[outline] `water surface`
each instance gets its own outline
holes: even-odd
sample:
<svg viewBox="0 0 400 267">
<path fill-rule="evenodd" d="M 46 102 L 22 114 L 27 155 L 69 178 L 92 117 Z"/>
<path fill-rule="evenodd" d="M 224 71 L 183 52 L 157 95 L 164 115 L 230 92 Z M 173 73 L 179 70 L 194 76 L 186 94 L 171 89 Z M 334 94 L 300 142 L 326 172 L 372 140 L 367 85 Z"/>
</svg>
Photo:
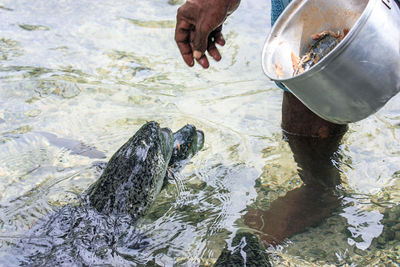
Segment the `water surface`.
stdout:
<svg viewBox="0 0 400 267">
<path fill-rule="evenodd" d="M 152 242 L 140 252 L 130 251 L 127 258 L 108 258 L 106 262 L 113 265 L 145 264 L 152 261 L 162 266 L 208 266 L 214 262 L 225 245 L 238 230 L 250 230 L 243 217 L 250 210 L 268 211 L 274 201 L 303 186 L 294 156 L 280 129 L 282 92 L 262 74 L 260 59 L 262 46 L 269 29 L 269 2 L 255 0 L 243 1 L 240 8 L 223 26 L 227 44 L 221 50 L 223 58 L 219 63 L 212 62 L 209 70 L 185 67 L 173 40 L 176 11 L 179 1 L 156 0 L 146 1 L 13 1 L 3 0 L 0 4 L 0 265 L 19 265 L 15 255 L 20 240 L 39 219 L 44 218 L 65 205 L 76 203 L 77 196 L 99 177 L 101 162 L 105 162 L 146 121 L 155 120 L 175 131 L 188 122 L 205 131 L 205 147 L 184 170 L 161 194 L 154 207 L 138 227 Z M 384 212 L 400 203 L 400 148 L 400 98 L 398 95 L 376 114 L 365 120 L 352 124 L 337 149 L 336 166 L 341 179 L 338 189 L 340 202 L 314 225 L 286 239 L 277 247 L 268 249 L 275 265 L 293 264 L 297 266 L 394 264 L 400 260 L 399 224 L 390 226 L 398 231 L 394 239 L 378 239 L 384 231 Z M 312 210 L 305 214 L 309 216 L 316 213 Z"/>
</svg>

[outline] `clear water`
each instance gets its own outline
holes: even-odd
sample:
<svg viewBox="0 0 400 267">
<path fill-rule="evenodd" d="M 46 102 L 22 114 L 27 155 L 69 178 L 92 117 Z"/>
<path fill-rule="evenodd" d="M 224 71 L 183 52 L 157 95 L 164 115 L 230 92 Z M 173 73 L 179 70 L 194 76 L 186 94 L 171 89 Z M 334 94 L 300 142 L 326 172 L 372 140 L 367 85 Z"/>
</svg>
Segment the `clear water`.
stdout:
<svg viewBox="0 0 400 267">
<path fill-rule="evenodd" d="M 105 161 L 146 121 L 155 120 L 175 131 L 189 122 L 204 130 L 206 138 L 205 148 L 198 154 L 173 183 L 162 192 L 154 207 L 138 226 L 151 240 L 149 246 L 125 259 L 109 259 L 108 264 L 115 265 L 144 264 L 151 260 L 162 266 L 206 266 L 212 264 L 236 231 L 249 229 L 242 216 L 254 209 L 267 211 L 274 201 L 301 186 L 296 163 L 288 143 L 283 139 L 280 126 L 282 92 L 262 74 L 260 58 L 263 42 L 269 30 L 269 2 L 255 0 L 243 1 L 240 8 L 227 22 L 224 29 L 227 45 L 221 49 L 223 60 L 218 63 L 212 62 L 209 70 L 186 67 L 181 59 L 173 39 L 176 10 L 180 1 L 155 0 L 147 1 L 14 1 L 2 0 L 0 4 L 0 266 L 19 265 L 14 256 L 19 241 L 36 222 L 63 206 L 75 203 L 78 195 L 99 176 L 98 161 Z M 376 114 L 361 122 L 352 124 L 339 147 L 337 164 L 341 171 L 340 205 L 316 224 L 288 238 L 277 248 L 268 248 L 274 265 L 309 266 L 332 265 L 360 266 L 369 265 L 396 266 L 400 260 L 399 221 L 394 220 L 395 239 L 376 242 L 384 229 L 383 214 L 400 203 L 400 108 L 398 95 Z"/>
</svg>

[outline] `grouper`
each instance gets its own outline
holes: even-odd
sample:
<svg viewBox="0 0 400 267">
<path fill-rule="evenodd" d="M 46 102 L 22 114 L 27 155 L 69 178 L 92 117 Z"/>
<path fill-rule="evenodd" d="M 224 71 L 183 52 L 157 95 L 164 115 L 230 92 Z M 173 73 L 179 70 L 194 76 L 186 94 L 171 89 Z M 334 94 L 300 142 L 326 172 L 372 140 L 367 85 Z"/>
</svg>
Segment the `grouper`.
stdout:
<svg viewBox="0 0 400 267">
<path fill-rule="evenodd" d="M 112 156 L 101 175 L 83 194 L 79 204 L 62 207 L 48 217 L 38 222 L 17 245 L 18 249 L 22 250 L 11 263 L 17 261 L 19 266 L 83 266 L 115 264 L 121 264 L 131 261 L 135 250 L 141 250 L 149 241 L 145 235 L 136 230 L 135 224 L 148 210 L 167 181 L 189 161 L 191 157 L 203 147 L 204 141 L 204 133 L 191 125 L 187 125 L 173 134 L 169 128 L 161 128 L 157 122 L 152 121 L 145 124 Z"/>
<path fill-rule="evenodd" d="M 202 148 L 204 141 L 204 134 L 191 125 L 187 125 L 174 134 L 167 128 L 160 128 L 156 122 L 149 122 L 142 127 L 137 133 L 114 154 L 108 163 L 102 175 L 87 191 L 89 204 L 104 214 L 119 214 L 123 213 L 128 214 L 134 219 L 144 214 L 160 191 L 163 185 L 167 173 L 167 169 L 175 171 L 181 166 L 180 165 L 192 157 L 196 152 Z"/>
</svg>

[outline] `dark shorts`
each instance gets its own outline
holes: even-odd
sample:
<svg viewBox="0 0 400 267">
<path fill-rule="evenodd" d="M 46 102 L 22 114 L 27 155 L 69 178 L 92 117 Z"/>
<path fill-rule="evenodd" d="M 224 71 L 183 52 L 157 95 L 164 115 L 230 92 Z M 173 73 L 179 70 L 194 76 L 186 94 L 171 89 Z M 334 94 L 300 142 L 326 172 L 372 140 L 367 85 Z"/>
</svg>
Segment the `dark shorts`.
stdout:
<svg viewBox="0 0 400 267">
<path fill-rule="evenodd" d="M 292 0 L 271 0 L 271 25 L 275 25 L 274 24 L 280 15 L 286 7 L 291 1 Z"/>
</svg>

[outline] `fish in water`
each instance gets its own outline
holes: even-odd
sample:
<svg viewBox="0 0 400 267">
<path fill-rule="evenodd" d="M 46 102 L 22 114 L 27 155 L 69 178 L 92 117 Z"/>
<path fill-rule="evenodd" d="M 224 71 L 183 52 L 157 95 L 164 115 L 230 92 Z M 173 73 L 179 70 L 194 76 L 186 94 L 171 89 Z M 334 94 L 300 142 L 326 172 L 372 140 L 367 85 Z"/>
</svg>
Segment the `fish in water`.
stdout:
<svg viewBox="0 0 400 267">
<path fill-rule="evenodd" d="M 270 259 L 269 258 L 268 253 L 259 239 L 255 234 L 248 232 L 238 232 L 233 238 L 231 244 L 226 246 L 217 260 L 213 266 L 214 267 L 223 267 L 244 266 L 271 267 Z"/>
<path fill-rule="evenodd" d="M 41 135 L 46 138 L 49 142 L 50 143 L 58 147 L 65 148 L 71 151 L 71 154 L 85 156 L 91 158 L 97 158 L 101 159 L 106 157 L 105 153 L 97 150 L 96 148 L 85 144 L 84 143 L 77 140 L 59 137 L 53 133 L 40 131 L 41 132 L 36 132 L 36 133 Z M 0 124 L 1 122 L 1 117 L 0 119 Z"/>
<path fill-rule="evenodd" d="M 111 157 L 99 179 L 94 183 L 83 193 L 81 203 L 77 205 L 66 206 L 37 223 L 30 231 L 26 237 L 22 238 L 17 246 L 23 251 L 18 262 L 18 266 L 82 266 L 99 264 L 103 265 L 121 263 L 132 258 L 132 250 L 138 250 L 148 242 L 144 235 L 135 230 L 135 222 L 144 215 L 152 204 L 170 175 L 182 169 L 189 159 L 203 147 L 204 141 L 204 133 L 191 125 L 187 125 L 173 134 L 169 128 L 160 128 L 159 123 L 151 121 L 145 124 Z"/>
<path fill-rule="evenodd" d="M 172 169 L 176 168 L 185 161 L 189 160 L 195 153 L 201 149 L 204 143 L 204 134 L 191 125 L 187 125 L 174 134 L 167 128 L 160 128 L 156 122 L 150 122 L 145 125 L 125 144 L 112 156 L 100 178 L 87 190 L 89 204 L 104 214 L 130 214 L 133 219 L 143 214 L 150 206 L 160 191 L 164 182 L 168 167 Z"/>
<path fill-rule="evenodd" d="M 329 30 L 325 31 L 315 34 L 311 37 L 314 41 L 307 53 L 305 53 L 300 59 L 292 52 L 291 57 L 294 72 L 293 76 L 303 73 L 309 69 L 317 63 L 337 46 L 341 40 L 345 37 L 349 30 L 345 29 L 342 34 L 339 32 L 335 33 L 335 32 Z"/>
</svg>

